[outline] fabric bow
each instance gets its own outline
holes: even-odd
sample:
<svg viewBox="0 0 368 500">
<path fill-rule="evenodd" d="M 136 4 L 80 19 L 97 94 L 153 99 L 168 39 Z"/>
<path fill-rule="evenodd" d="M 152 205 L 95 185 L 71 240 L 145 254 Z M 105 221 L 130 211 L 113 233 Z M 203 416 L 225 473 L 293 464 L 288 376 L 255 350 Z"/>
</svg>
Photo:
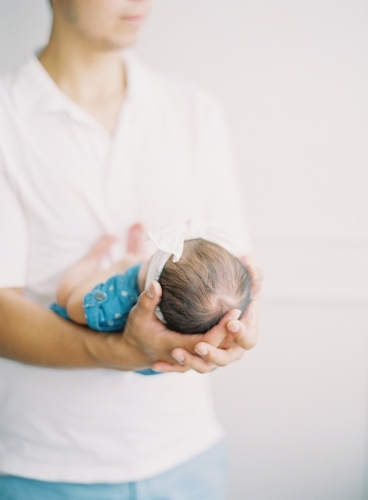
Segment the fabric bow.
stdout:
<svg viewBox="0 0 368 500">
<path fill-rule="evenodd" d="M 151 259 L 148 269 L 146 279 L 146 289 L 153 280 L 158 280 L 161 274 L 163 268 L 169 258 L 173 255 L 173 262 L 178 262 L 182 255 L 185 241 L 196 239 L 200 238 L 218 245 L 222 247 L 230 253 L 237 256 L 241 253 L 239 241 L 231 235 L 218 227 L 213 222 L 207 223 L 198 218 L 192 218 L 186 222 L 171 225 L 156 231 L 147 232 L 146 239 L 154 242 L 157 247 L 157 250 Z"/>
</svg>

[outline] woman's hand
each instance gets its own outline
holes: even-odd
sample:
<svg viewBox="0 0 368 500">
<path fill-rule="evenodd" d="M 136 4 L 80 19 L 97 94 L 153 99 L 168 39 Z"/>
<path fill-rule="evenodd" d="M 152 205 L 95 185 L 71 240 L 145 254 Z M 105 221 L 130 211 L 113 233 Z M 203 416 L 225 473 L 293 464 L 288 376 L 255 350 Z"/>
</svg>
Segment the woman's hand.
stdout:
<svg viewBox="0 0 368 500">
<path fill-rule="evenodd" d="M 247 268 L 251 278 L 252 286 L 252 300 L 244 315 L 240 318 L 240 311 L 236 310 L 229 311 L 216 326 L 203 335 L 185 335 L 170 331 L 156 318 L 155 309 L 160 302 L 162 292 L 159 283 L 153 282 L 147 291 L 142 294 L 137 304 L 131 312 L 121 340 L 120 347 L 124 342 L 125 348 L 132 351 L 132 355 L 136 353 L 138 359 L 143 356 L 155 370 L 170 372 L 184 372 L 191 369 L 201 373 L 210 372 L 218 366 L 224 366 L 242 357 L 245 351 L 255 346 L 258 335 L 258 304 L 257 299 L 261 287 L 262 273 L 255 265 L 249 255 L 240 259 Z M 136 224 L 130 228 L 128 236 L 128 251 L 140 255 L 142 251 L 144 229 L 142 224 Z M 113 342 L 118 337 L 112 336 Z"/>
<path fill-rule="evenodd" d="M 155 369 L 155 361 L 160 360 L 170 366 L 177 365 L 177 371 L 184 371 L 182 365 L 178 364 L 172 356 L 172 352 L 179 347 L 187 352 L 195 353 L 194 348 L 203 338 L 203 334 L 191 335 L 184 335 L 168 330 L 163 323 L 158 320 L 154 312 L 160 301 L 162 292 L 159 283 L 154 281 L 150 285 L 148 289 L 141 294 L 137 303 L 131 311 L 125 328 L 122 334 L 107 335 L 105 339 L 106 345 L 103 352 L 95 355 L 100 360 L 105 360 L 107 366 L 116 368 L 133 370 L 151 366 Z"/>
<path fill-rule="evenodd" d="M 183 372 L 189 369 L 193 369 L 201 373 L 205 373 L 213 370 L 218 366 L 225 366 L 234 361 L 241 359 L 245 351 L 251 349 L 256 345 L 258 334 L 258 298 L 263 277 L 262 271 L 256 267 L 252 258 L 248 256 L 240 259 L 247 268 L 251 278 L 252 284 L 252 299 L 250 304 L 242 317 L 239 319 L 240 311 L 236 310 L 229 311 L 222 319 L 220 323 L 204 334 L 200 342 L 194 346 L 194 353 L 182 348 L 177 348 L 172 351 L 172 356 L 182 365 L 160 361 L 153 364 L 153 368 L 160 371 L 166 371 Z"/>
</svg>

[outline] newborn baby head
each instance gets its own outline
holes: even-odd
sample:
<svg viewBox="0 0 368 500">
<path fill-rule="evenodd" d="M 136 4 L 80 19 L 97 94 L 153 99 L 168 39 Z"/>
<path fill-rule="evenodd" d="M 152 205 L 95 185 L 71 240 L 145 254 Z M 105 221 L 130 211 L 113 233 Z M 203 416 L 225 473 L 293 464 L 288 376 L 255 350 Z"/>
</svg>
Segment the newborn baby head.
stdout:
<svg viewBox="0 0 368 500">
<path fill-rule="evenodd" d="M 251 280 L 246 268 L 239 260 L 219 245 L 199 238 L 185 241 L 182 256 L 178 262 L 173 262 L 173 255 L 166 263 L 158 280 L 162 288 L 162 298 L 160 304 L 160 310 L 168 328 L 181 333 L 204 333 L 218 323 L 225 313 L 232 309 L 239 309 L 243 314 L 250 301 L 250 290 Z"/>
</svg>

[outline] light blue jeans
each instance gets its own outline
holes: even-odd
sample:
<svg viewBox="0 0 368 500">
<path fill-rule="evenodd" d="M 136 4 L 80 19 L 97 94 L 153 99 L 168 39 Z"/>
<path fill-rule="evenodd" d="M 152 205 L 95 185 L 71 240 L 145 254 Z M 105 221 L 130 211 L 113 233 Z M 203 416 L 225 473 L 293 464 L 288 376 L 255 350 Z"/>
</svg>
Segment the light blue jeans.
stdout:
<svg viewBox="0 0 368 500">
<path fill-rule="evenodd" d="M 226 455 L 224 445 L 220 443 L 191 460 L 173 469 L 152 478 L 136 482 L 107 484 L 96 483 L 90 484 L 51 482 L 41 481 L 13 476 L 0 476 L 0 500 L 7 500 L 224 500 L 226 485 Z"/>
</svg>

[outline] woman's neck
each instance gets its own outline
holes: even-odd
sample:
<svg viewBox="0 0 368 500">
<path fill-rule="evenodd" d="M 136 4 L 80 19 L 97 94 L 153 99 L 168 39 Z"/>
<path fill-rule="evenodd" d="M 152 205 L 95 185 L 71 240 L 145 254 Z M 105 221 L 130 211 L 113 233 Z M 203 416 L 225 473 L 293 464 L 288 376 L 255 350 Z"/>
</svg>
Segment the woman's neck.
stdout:
<svg viewBox="0 0 368 500">
<path fill-rule="evenodd" d="M 91 45 L 71 34 L 64 33 L 62 37 L 54 27 L 49 42 L 38 58 L 41 63 L 58 86 L 66 95 L 89 113 L 96 119 L 113 135 L 122 101 L 125 95 L 125 69 L 118 50 L 106 51 L 95 49 Z"/>
</svg>

